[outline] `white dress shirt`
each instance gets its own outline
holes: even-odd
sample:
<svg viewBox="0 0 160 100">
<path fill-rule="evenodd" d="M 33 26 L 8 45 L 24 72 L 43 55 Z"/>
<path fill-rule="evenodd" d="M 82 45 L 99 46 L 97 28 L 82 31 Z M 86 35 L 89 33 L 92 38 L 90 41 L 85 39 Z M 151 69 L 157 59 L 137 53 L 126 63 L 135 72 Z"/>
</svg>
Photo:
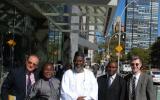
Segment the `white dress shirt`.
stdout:
<svg viewBox="0 0 160 100">
<path fill-rule="evenodd" d="M 85 99 L 86 100 L 98 100 L 98 86 L 97 81 L 95 77 L 92 72 L 86 69 L 83 70 L 85 71 L 81 73 L 77 73 L 70 69 L 71 70 L 66 71 L 63 76 L 62 80 L 61 93 L 61 100 L 78 100 L 76 99 L 80 96 L 86 96 Z"/>
<path fill-rule="evenodd" d="M 132 76 L 132 78 L 130 80 L 130 86 L 132 86 L 132 81 L 134 76 L 136 78 L 135 81 L 135 88 L 137 86 L 140 75 L 140 73 L 137 74 Z"/>
</svg>

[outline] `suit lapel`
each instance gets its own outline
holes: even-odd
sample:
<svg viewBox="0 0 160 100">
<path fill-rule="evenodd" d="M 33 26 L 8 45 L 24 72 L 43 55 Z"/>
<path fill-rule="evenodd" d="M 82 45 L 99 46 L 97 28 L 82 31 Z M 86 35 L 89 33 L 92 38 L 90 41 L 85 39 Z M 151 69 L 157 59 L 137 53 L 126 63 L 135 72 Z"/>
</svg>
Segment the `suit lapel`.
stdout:
<svg viewBox="0 0 160 100">
<path fill-rule="evenodd" d="M 111 85 L 110 88 L 114 87 L 114 84 L 117 83 L 118 77 L 116 73 L 116 76 Z"/>
<path fill-rule="evenodd" d="M 103 92 L 107 91 L 108 82 L 108 78 L 106 74 L 103 78 L 103 81 L 102 86 L 104 86 L 103 91 Z"/>
<path fill-rule="evenodd" d="M 108 85 L 108 75 L 105 75 L 104 79 L 103 80 L 103 86 L 105 86 L 105 91 L 107 89 Z"/>
<path fill-rule="evenodd" d="M 19 70 L 18 71 L 16 74 L 17 78 L 16 77 L 15 81 L 19 88 L 23 90 L 23 93 L 22 93 L 25 97 L 26 89 L 26 73 L 25 68 L 22 68 Z M 19 95 L 19 94 L 18 93 L 18 95 Z"/>
<path fill-rule="evenodd" d="M 130 89 L 130 83 L 132 76 L 132 74 L 129 74 L 126 79 L 127 83 L 127 88 L 126 86 L 127 90 L 128 95 L 127 95 L 129 99 Z"/>
<path fill-rule="evenodd" d="M 143 84 L 142 83 L 144 78 L 142 77 L 144 76 L 142 72 L 139 77 L 138 82 L 136 88 L 136 98 L 139 93 L 139 89 L 140 90 Z"/>
<path fill-rule="evenodd" d="M 22 78 L 23 86 L 24 88 L 26 93 L 26 71 L 25 69 L 22 73 Z"/>
</svg>

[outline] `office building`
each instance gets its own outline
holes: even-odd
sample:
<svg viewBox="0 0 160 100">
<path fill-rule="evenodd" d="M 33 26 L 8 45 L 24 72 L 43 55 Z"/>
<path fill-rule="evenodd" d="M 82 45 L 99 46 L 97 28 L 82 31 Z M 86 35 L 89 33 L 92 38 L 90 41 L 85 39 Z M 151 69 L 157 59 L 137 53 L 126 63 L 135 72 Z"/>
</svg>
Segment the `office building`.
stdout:
<svg viewBox="0 0 160 100">
<path fill-rule="evenodd" d="M 147 49 L 148 48 L 155 42 L 158 35 L 158 17 L 160 13 L 159 6 L 159 0 L 126 0 L 126 6 L 129 6 L 126 9 L 126 14 L 125 18 L 126 24 L 125 22 L 126 32 L 126 37 L 125 52 L 128 53 L 131 49 L 135 47 Z"/>
</svg>

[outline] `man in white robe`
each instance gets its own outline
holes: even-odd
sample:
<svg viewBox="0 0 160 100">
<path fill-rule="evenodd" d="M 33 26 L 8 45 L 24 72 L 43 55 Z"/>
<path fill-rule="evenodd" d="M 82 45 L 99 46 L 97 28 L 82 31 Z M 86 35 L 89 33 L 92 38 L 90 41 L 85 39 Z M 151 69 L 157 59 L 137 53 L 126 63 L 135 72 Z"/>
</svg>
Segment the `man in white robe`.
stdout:
<svg viewBox="0 0 160 100">
<path fill-rule="evenodd" d="M 98 86 L 97 81 L 94 75 L 91 71 L 84 68 L 84 54 L 80 52 L 76 52 L 75 55 L 73 63 L 74 61 L 74 68 L 69 70 L 65 72 L 62 79 L 61 90 L 61 100 L 98 100 Z"/>
</svg>

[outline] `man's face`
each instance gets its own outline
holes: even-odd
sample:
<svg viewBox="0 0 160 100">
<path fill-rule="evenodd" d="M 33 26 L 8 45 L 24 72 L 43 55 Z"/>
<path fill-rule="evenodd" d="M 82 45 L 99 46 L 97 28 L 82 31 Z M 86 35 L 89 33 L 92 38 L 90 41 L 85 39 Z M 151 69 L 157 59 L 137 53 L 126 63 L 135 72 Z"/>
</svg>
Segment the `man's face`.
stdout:
<svg viewBox="0 0 160 100">
<path fill-rule="evenodd" d="M 45 67 L 43 71 L 43 76 L 48 79 L 49 79 L 53 76 L 54 70 L 53 66 L 49 65 L 45 66 Z"/>
<path fill-rule="evenodd" d="M 142 64 L 139 59 L 135 59 L 137 60 L 133 60 L 131 63 L 132 72 L 135 73 L 141 72 L 140 71 L 140 67 L 141 69 Z"/>
<path fill-rule="evenodd" d="M 111 64 L 107 65 L 106 69 L 108 74 L 112 76 L 113 75 L 117 72 L 117 68 L 118 68 L 116 64 L 114 63 L 109 63 Z"/>
<path fill-rule="evenodd" d="M 36 69 L 39 62 L 39 61 L 38 57 L 34 56 L 30 56 L 26 61 L 26 67 L 29 72 L 32 72 Z"/>
<path fill-rule="evenodd" d="M 75 67 L 74 65 L 76 71 L 79 72 L 83 71 L 84 63 L 84 58 L 80 56 L 77 56 L 74 62 Z"/>
</svg>

